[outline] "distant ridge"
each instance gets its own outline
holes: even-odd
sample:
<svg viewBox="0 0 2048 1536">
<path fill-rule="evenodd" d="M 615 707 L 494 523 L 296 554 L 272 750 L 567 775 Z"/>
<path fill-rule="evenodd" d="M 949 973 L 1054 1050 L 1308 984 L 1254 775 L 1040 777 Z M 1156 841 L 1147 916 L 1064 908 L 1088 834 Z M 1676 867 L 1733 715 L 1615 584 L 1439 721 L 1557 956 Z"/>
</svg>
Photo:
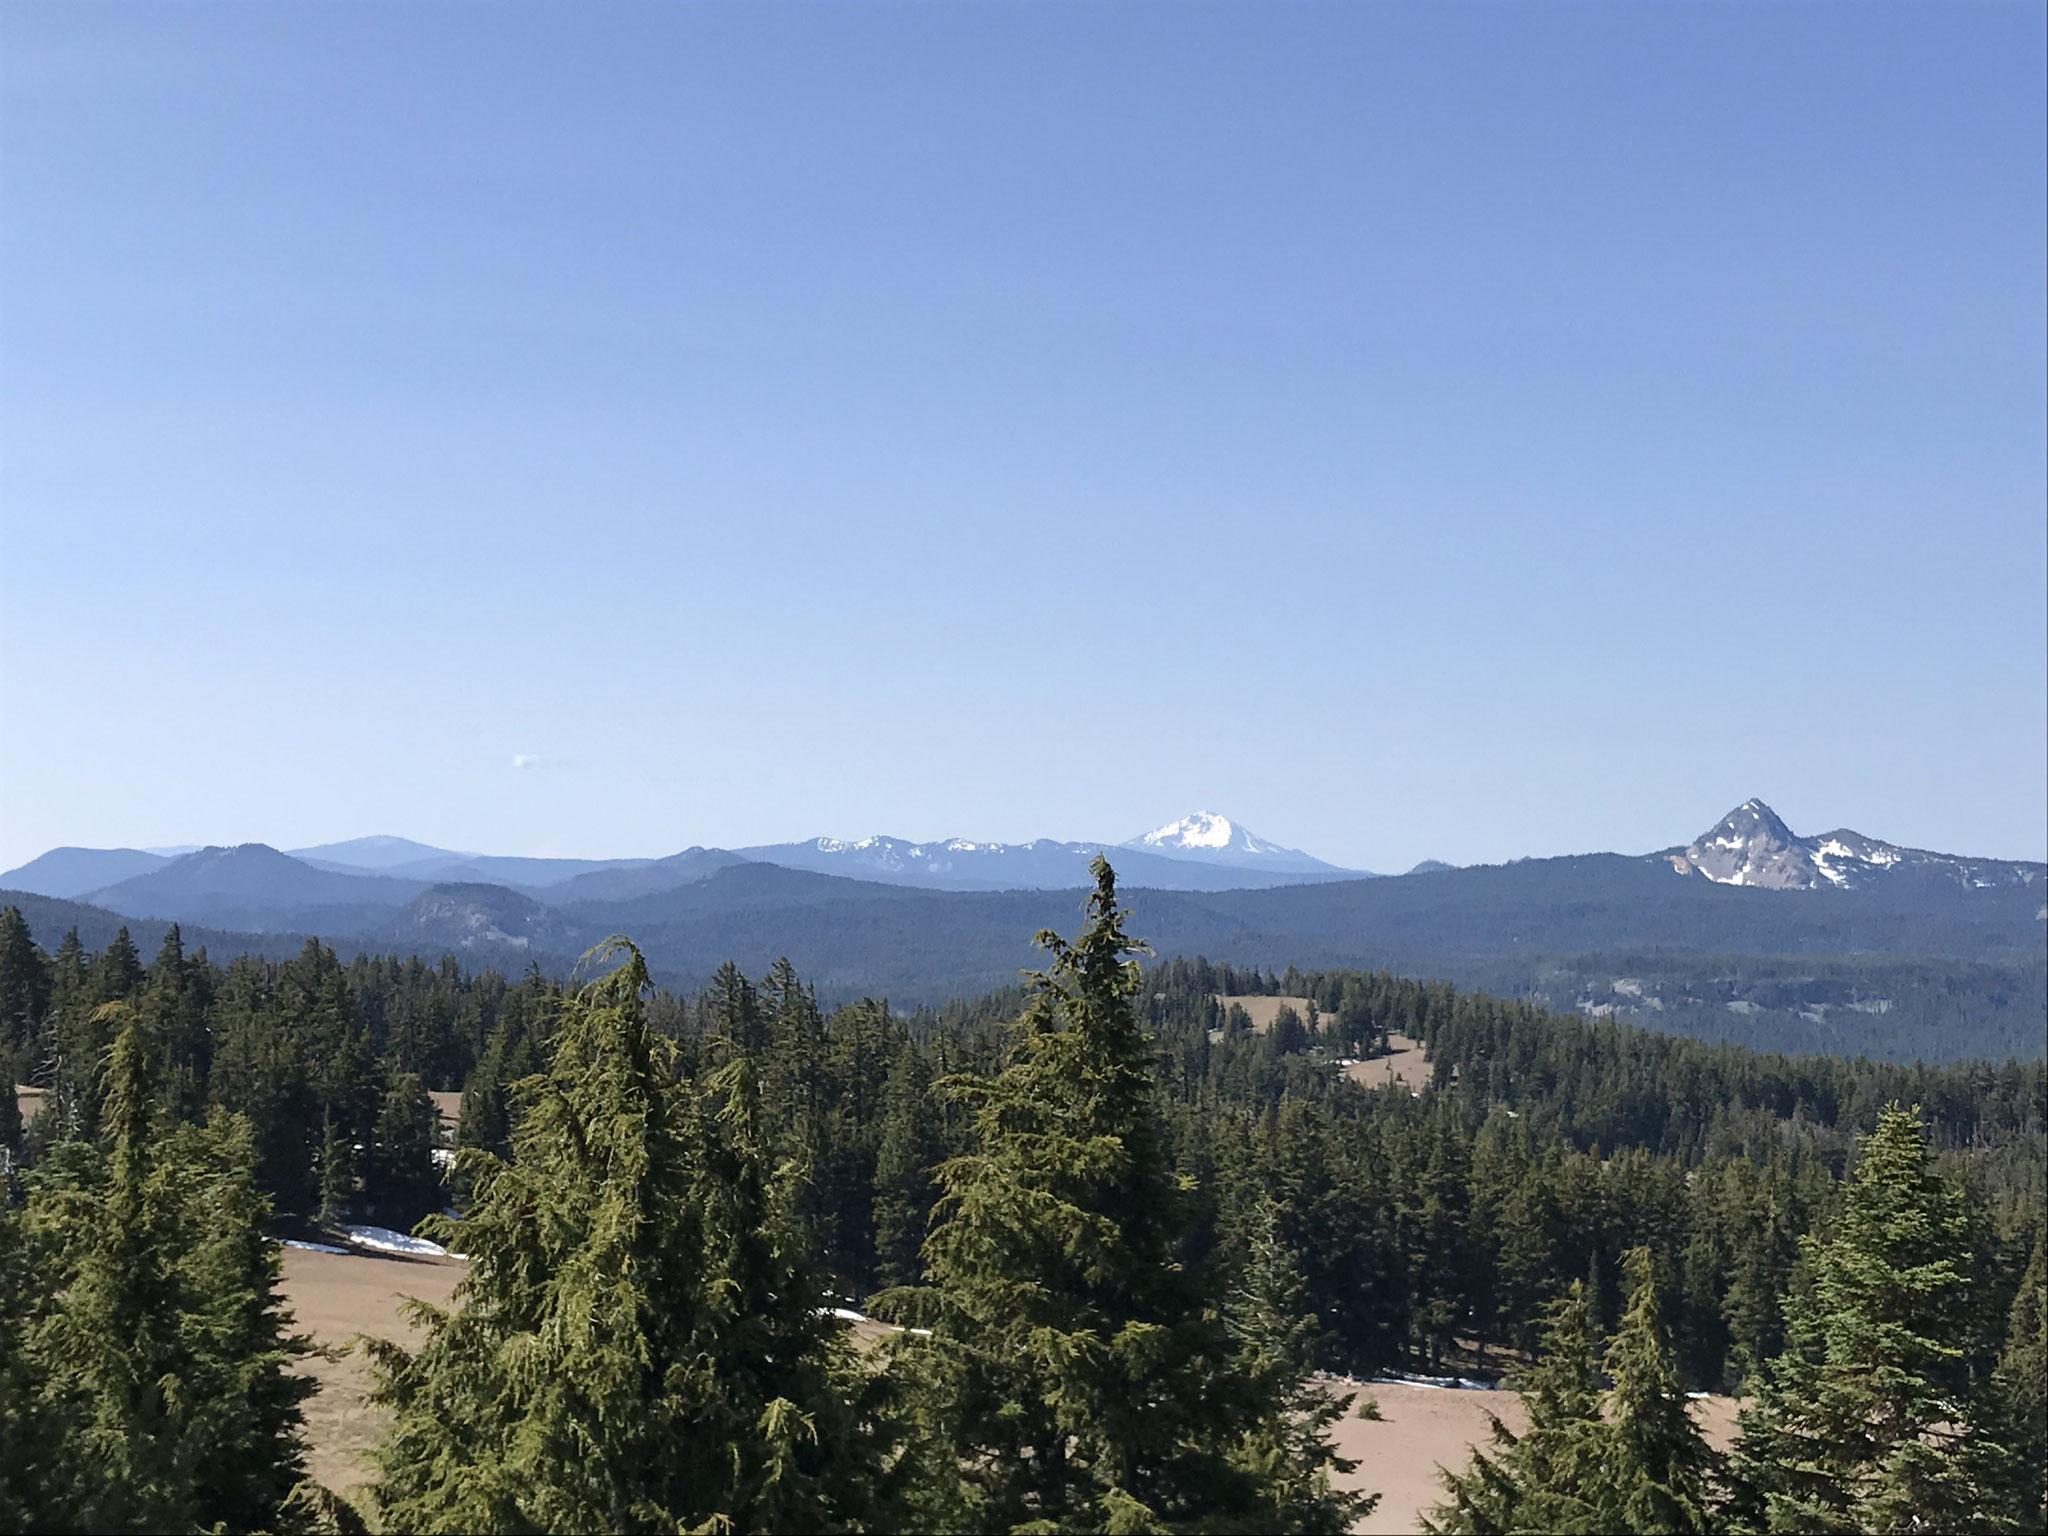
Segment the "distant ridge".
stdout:
<svg viewBox="0 0 2048 1536">
<path fill-rule="evenodd" d="M 1846 831 L 1800 838 L 1761 801 L 1746 802 L 1683 848 L 1423 870 L 1393 879 L 1263 873 L 1122 847 L 1107 850 L 1130 897 L 1134 928 L 1158 953 L 1265 966 L 1354 965 L 1451 980 L 1588 1014 L 1767 1049 L 1858 1050 L 1902 1060 L 1987 1052 L 2039 1056 L 2048 1009 L 2048 959 L 2043 950 L 2048 866 L 1911 850 Z M 341 952 L 454 954 L 470 967 L 566 974 L 577 954 L 610 933 L 631 933 L 664 985 L 699 986 L 728 958 L 753 975 L 785 954 L 830 997 L 885 997 L 898 1008 L 1012 984 L 1019 968 L 1040 963 L 1027 938 L 1035 929 L 1070 927 L 1082 899 L 1074 878 L 1102 844 L 911 844 L 879 838 L 745 851 L 817 859 L 824 869 L 791 868 L 729 850 L 689 849 L 663 860 L 621 861 L 541 889 L 457 878 L 437 882 L 319 868 L 261 844 L 205 849 L 89 892 L 93 905 L 10 890 L 46 946 L 75 924 L 90 945 L 124 924 L 147 952 L 173 918 L 219 959 L 245 950 L 276 957 L 315 934 Z M 942 883 L 1000 877 L 1002 886 Z"/>
<path fill-rule="evenodd" d="M 169 864 L 170 857 L 132 848 L 101 849 L 60 846 L 0 876 L 0 884 L 66 900 L 138 876 Z"/>
<path fill-rule="evenodd" d="M 747 860 L 871 881 L 939 890 L 971 891 L 1080 889 L 1090 884 L 1089 865 L 1098 854 L 1109 854 L 1124 886 L 1181 892 L 1249 889 L 1319 880 L 1360 878 L 1356 874 L 1308 860 L 1309 867 L 1279 859 L 1267 866 L 1230 860 L 1197 859 L 1161 851 L 1085 841 L 1067 842 L 1043 839 L 1021 845 L 957 838 L 920 843 L 879 835 L 853 841 L 821 837 L 800 843 L 753 846 L 735 850 Z"/>
</svg>

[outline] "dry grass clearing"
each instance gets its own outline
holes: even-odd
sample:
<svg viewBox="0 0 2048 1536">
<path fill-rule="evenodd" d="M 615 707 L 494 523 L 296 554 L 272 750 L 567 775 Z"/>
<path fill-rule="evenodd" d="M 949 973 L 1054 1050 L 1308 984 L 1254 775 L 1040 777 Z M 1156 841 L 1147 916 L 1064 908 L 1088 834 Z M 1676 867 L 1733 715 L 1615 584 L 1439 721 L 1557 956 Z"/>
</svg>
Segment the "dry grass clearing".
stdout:
<svg viewBox="0 0 2048 1536">
<path fill-rule="evenodd" d="M 1352 1064 L 1344 1069 L 1346 1076 L 1368 1088 L 1384 1087 L 1399 1082 L 1414 1090 L 1427 1085 L 1431 1072 L 1421 1044 L 1403 1035 L 1389 1034 L 1390 1053 Z M 1229 995 L 1215 994 L 1215 1000 L 1226 1012 L 1233 1005 L 1244 1009 L 1255 1032 L 1262 1033 L 1271 1028 L 1282 1008 L 1291 1009 L 1305 1025 L 1310 1016 L 1311 1000 L 1305 997 Z"/>
<path fill-rule="evenodd" d="M 345 1348 L 358 1333 L 406 1341 L 412 1336 L 398 1308 L 406 1296 L 445 1306 L 467 1267 L 458 1260 L 329 1253 L 287 1248 L 283 1254 L 281 1292 L 296 1319 L 296 1328 L 320 1344 Z M 341 1493 L 367 1479 L 368 1469 L 361 1457 L 381 1436 L 388 1414 L 366 1402 L 370 1374 L 359 1352 L 337 1360 L 313 1359 L 303 1367 L 320 1385 L 320 1392 L 305 1405 L 309 1475 Z"/>
<path fill-rule="evenodd" d="M 1380 1493 L 1380 1503 L 1357 1531 L 1388 1536 L 1421 1531 L 1420 1515 L 1442 1497 L 1439 1467 L 1462 1468 L 1472 1448 L 1488 1442 L 1490 1410 L 1519 1432 L 1527 1423 L 1517 1394 L 1439 1388 L 1406 1382 L 1358 1384 L 1332 1380 L 1331 1389 L 1377 1400 L 1382 1418 L 1371 1422 L 1348 1415 L 1334 1427 L 1339 1452 L 1361 1464 L 1344 1484 Z M 408 1294 L 444 1306 L 467 1267 L 459 1261 L 285 1250 L 282 1290 L 297 1318 L 297 1327 L 322 1344 L 345 1346 L 360 1332 L 403 1340 L 409 1336 L 398 1306 Z M 314 1360 L 307 1368 L 322 1389 L 306 1406 L 310 1475 L 340 1493 L 362 1484 L 369 1474 L 363 1455 L 381 1435 L 388 1415 L 367 1403 L 368 1369 L 359 1354 L 336 1361 Z M 1694 1410 L 1711 1444 L 1724 1449 L 1733 1437 L 1735 1404 L 1731 1398 L 1695 1399 Z M 895 1329 L 870 1320 L 854 1325 L 855 1336 L 868 1347 Z"/>
<path fill-rule="evenodd" d="M 1339 1481 L 1346 1486 L 1380 1493 L 1376 1509 L 1355 1529 L 1370 1536 L 1401 1536 L 1422 1531 L 1421 1515 L 1444 1496 L 1439 1468 L 1463 1469 L 1472 1447 L 1485 1445 L 1490 1437 L 1489 1411 L 1518 1433 L 1528 1422 L 1518 1394 L 1440 1388 L 1408 1383 L 1377 1383 L 1361 1386 L 1338 1382 L 1333 1388 L 1377 1401 L 1382 1417 L 1377 1421 L 1361 1421 L 1351 1414 L 1333 1427 L 1339 1453 L 1360 1463 L 1356 1472 Z M 1710 1444 L 1725 1450 L 1734 1437 L 1735 1400 L 1724 1397 L 1694 1399 L 1693 1412 Z"/>
<path fill-rule="evenodd" d="M 1354 1062 L 1344 1070 L 1347 1077 L 1369 1089 L 1401 1083 L 1416 1091 L 1429 1084 L 1432 1070 L 1419 1043 L 1400 1034 L 1389 1034 L 1388 1039 L 1391 1049 L 1388 1054 Z"/>
<path fill-rule="evenodd" d="M 442 1141 L 452 1146 L 460 1116 L 461 1092 L 451 1092 L 430 1092 L 428 1096 L 435 1106 L 441 1122 Z"/>
</svg>

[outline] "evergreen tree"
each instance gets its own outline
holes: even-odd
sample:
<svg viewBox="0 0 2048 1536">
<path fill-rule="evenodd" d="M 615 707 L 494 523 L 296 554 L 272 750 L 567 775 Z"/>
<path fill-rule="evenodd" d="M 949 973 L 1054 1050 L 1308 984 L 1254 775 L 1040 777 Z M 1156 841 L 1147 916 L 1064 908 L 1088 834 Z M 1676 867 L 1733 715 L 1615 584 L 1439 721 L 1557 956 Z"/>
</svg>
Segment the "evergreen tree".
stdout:
<svg viewBox="0 0 2048 1536">
<path fill-rule="evenodd" d="M 439 1135 L 439 1114 L 416 1074 L 394 1070 L 387 1082 L 366 1162 L 363 1199 L 378 1223 L 408 1231 L 424 1217 L 442 1209 L 446 1200 L 440 1172 L 434 1157 Z"/>
<path fill-rule="evenodd" d="M 927 1099 L 928 1075 L 919 1055 L 906 1039 L 893 1062 L 883 1092 L 880 1134 L 872 1202 L 877 1276 L 884 1287 L 915 1285 L 921 1274 L 919 1258 L 935 1196 L 931 1172 L 940 1157 Z"/>
<path fill-rule="evenodd" d="M 1297 1517 L 1315 1521 L 1338 1506 L 1303 1492 L 1322 1487 L 1320 1468 L 1255 1466 L 1240 1458 L 1250 1436 L 1282 1409 L 1260 1390 L 1286 1378 L 1247 1373 L 1216 1308 L 1180 1256 L 1186 1219 L 1154 1100 L 1148 1045 L 1130 1002 L 1140 980 L 1108 863 L 1097 858 L 1086 926 L 1072 945 L 1045 931 L 1037 939 L 1054 957 L 1050 970 L 1030 975 L 1021 1036 L 1012 1061 L 994 1079 L 956 1079 L 951 1090 L 973 1106 L 977 1148 L 942 1164 L 940 1218 L 924 1249 L 928 1286 L 887 1294 L 879 1304 L 932 1331 L 900 1340 L 897 1356 L 919 1424 L 921 1518 L 939 1529 L 1014 1530 L 1284 1529 Z"/>
<path fill-rule="evenodd" d="M 139 954 L 125 926 L 120 926 L 106 949 L 93 964 L 89 984 L 92 1001 L 98 1003 L 125 1000 L 139 989 L 146 975 Z"/>
<path fill-rule="evenodd" d="M 747 1062 L 735 1062 L 705 1100 L 675 1076 L 673 1045 L 648 1029 L 643 1002 L 648 977 L 639 953 L 621 941 L 627 960 L 565 1005 L 546 1074 L 522 1084 L 510 1163 L 474 1146 L 459 1153 L 474 1192 L 467 1217 L 425 1224 L 463 1247 L 472 1262 L 452 1313 L 414 1304 L 429 1336 L 416 1355 L 381 1340 L 372 1346 L 380 1397 L 397 1411 L 378 1456 L 377 1506 L 387 1527 L 412 1531 L 671 1531 L 723 1524 L 731 1530 L 830 1529 L 848 1523 L 864 1490 L 842 1394 L 826 1390 L 836 1347 L 834 1328 L 786 1230 L 776 1232 Z"/>
<path fill-rule="evenodd" d="M 2044 1260 L 2044 1237 L 2037 1231 L 2026 1268 L 2010 1310 L 2006 1342 L 1998 1368 L 1999 1384 L 2004 1398 L 2005 1420 L 2012 1432 L 2019 1517 L 2024 1530 L 2042 1529 L 2048 1502 L 2048 1398 L 2048 1260 Z"/>
<path fill-rule="evenodd" d="M 61 1528 L 60 1499 L 63 1421 L 42 1398 L 29 1347 L 57 1293 L 49 1279 L 53 1260 L 34 1243 L 34 1235 L 21 1213 L 0 1189 L 0 1530 L 12 1532 Z"/>
<path fill-rule="evenodd" d="M 216 1526 L 249 1530 L 274 1524 L 302 1473 L 299 1404 L 314 1385 L 289 1369 L 307 1343 L 287 1334 L 276 1293 L 277 1248 L 263 1233 L 269 1211 L 253 1180 L 254 1153 L 246 1125 L 231 1115 L 209 1126 L 167 1127 L 160 1114 L 153 1075 L 162 1050 L 144 1015 L 117 1002 L 101 1007 L 102 1022 L 118 1027 L 108 1068 L 104 1150 L 76 1144 L 31 1186 L 28 1222 L 66 1282 L 23 1351 L 36 1381 L 37 1413 L 61 1435 L 43 1468 L 41 1524 L 51 1529 L 159 1531 Z"/>
<path fill-rule="evenodd" d="M 319 1201 L 316 1219 L 323 1226 L 342 1222 L 353 1213 L 356 1191 L 351 1152 L 330 1110 L 324 1115 L 320 1165 Z"/>
<path fill-rule="evenodd" d="M 50 1002 L 52 980 L 48 960 L 34 943 L 18 906 L 0 907 L 0 1046 L 10 1045 L 22 1053 L 32 1049 Z"/>
<path fill-rule="evenodd" d="M 1239 1346 L 1235 1368 L 1266 1410 L 1233 1453 L 1233 1461 L 1251 1475 L 1270 1503 L 1271 1528 L 1292 1531 L 1348 1531 L 1376 1506 L 1379 1496 L 1347 1493 L 1332 1488 L 1331 1474 L 1351 1474 L 1358 1464 L 1337 1455 L 1329 1440 L 1330 1427 L 1344 1416 L 1354 1398 L 1332 1394 L 1313 1377 L 1316 1318 L 1305 1310 L 1304 1286 L 1292 1255 L 1278 1237 L 1278 1212 L 1269 1200 L 1261 1213 L 1242 1281 L 1234 1296 L 1228 1322 Z"/>
<path fill-rule="evenodd" d="M 1519 1385 L 1530 1424 L 1519 1436 L 1490 1414 L 1493 1454 L 1475 1449 L 1465 1472 L 1442 1474 L 1449 1498 L 1430 1512 L 1425 1528 L 1451 1536 L 1538 1536 L 1542 1533 L 1602 1533 L 1614 1528 L 1601 1498 L 1608 1447 L 1602 1423 L 1596 1328 L 1585 1282 L 1574 1281 L 1565 1295 L 1547 1309 L 1539 1361 Z"/>
<path fill-rule="evenodd" d="M 1688 1403 L 1661 1317 L 1649 1249 L 1637 1246 L 1624 1257 L 1627 1302 L 1619 1329 L 1607 1346 L 1604 1365 L 1612 1384 L 1606 1411 L 1606 1454 L 1596 1498 L 1611 1528 L 1641 1533 L 1700 1533 L 1712 1525 L 1712 1479 L 1716 1460 L 1689 1414 Z"/>
<path fill-rule="evenodd" d="M 151 1015 L 154 1031 L 163 1044 L 162 1093 L 172 1118 L 196 1121 L 204 1116 L 213 1045 L 207 1019 L 212 977 L 202 949 L 195 957 L 185 955 L 180 927 L 174 922 L 167 930 L 155 963 L 151 966 L 140 1006 Z"/>
<path fill-rule="evenodd" d="M 1965 1360 L 1971 1286 L 1961 1196 L 1933 1168 L 1918 1113 L 1892 1104 L 1862 1143 L 1831 1233 L 1802 1245 L 1811 1280 L 1788 1298 L 1786 1350 L 1762 1370 L 1733 1455 L 1738 1520 L 1770 1531 L 1956 1531 L 2008 1529 L 2006 1452 L 1992 1439 Z"/>
<path fill-rule="evenodd" d="M 19 1056 L 13 1044 L 0 1037 L 0 1206 L 6 1205 L 13 1171 L 21 1156 L 23 1141 L 23 1126 L 16 1086 L 20 1078 Z"/>
</svg>

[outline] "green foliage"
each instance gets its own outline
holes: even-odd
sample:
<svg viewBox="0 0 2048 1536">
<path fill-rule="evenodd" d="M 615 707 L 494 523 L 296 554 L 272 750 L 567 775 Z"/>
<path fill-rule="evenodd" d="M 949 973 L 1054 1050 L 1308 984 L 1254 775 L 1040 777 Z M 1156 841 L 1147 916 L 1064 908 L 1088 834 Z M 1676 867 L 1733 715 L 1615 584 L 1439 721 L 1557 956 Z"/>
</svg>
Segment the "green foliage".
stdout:
<svg viewBox="0 0 2048 1536">
<path fill-rule="evenodd" d="M 365 1182 L 371 1199 L 370 1214 L 382 1224 L 406 1231 L 446 1204 L 441 1175 L 433 1156 L 439 1141 L 439 1114 L 415 1073 L 394 1071 L 387 1080 L 366 1163 Z"/>
<path fill-rule="evenodd" d="M 1608 1447 L 1600 1416 L 1597 1330 L 1585 1283 L 1574 1280 L 1566 1294 L 1547 1309 L 1539 1361 L 1520 1384 L 1530 1424 L 1517 1436 L 1496 1416 L 1490 1416 L 1495 1452 L 1475 1450 L 1466 1471 L 1443 1473 L 1448 1499 L 1430 1513 L 1429 1530 L 1466 1536 L 1507 1536 L 1511 1533 L 1589 1533 L 1609 1530 L 1601 1506 Z"/>
<path fill-rule="evenodd" d="M 921 1057 L 906 1040 L 895 1056 L 883 1091 L 880 1132 L 873 1182 L 872 1211 L 877 1278 L 884 1287 L 916 1285 L 921 1276 L 920 1254 L 937 1194 L 931 1172 L 940 1160 L 937 1128 L 928 1105 L 929 1073 Z"/>
<path fill-rule="evenodd" d="M 1689 1414 L 1688 1402 L 1660 1311 L 1650 1249 L 1638 1246 L 1626 1255 L 1624 1267 L 1628 1296 L 1620 1327 L 1607 1346 L 1603 1363 L 1611 1385 L 1605 1409 L 1605 1455 L 1594 1500 L 1609 1528 L 1642 1533 L 1699 1533 L 1712 1529 L 1716 1459 Z"/>
<path fill-rule="evenodd" d="M 846 1524 L 867 1489 L 844 1362 L 817 1283 L 794 1244 L 785 1188 L 765 1156 L 754 1064 L 742 1048 L 699 1089 L 676 1078 L 673 1047 L 648 1029 L 642 995 L 648 978 L 638 952 L 625 944 L 626 962 L 564 1004 L 547 1072 L 520 1085 L 511 1162 L 475 1146 L 459 1153 L 473 1196 L 466 1218 L 428 1223 L 471 1256 L 454 1312 L 415 1308 L 428 1336 L 416 1355 L 384 1342 L 373 1346 L 381 1399 L 396 1408 L 396 1424 L 379 1452 L 378 1510 L 388 1527 L 416 1531 L 671 1531 L 720 1521 L 737 1530 L 826 1529 Z"/>
<path fill-rule="evenodd" d="M 49 959 L 37 948 L 19 906 L 0 907 L 0 1045 L 25 1053 L 32 1050 L 51 1000 L 52 979 Z"/>
<path fill-rule="evenodd" d="M 1140 980 L 1109 866 L 1098 858 L 1086 925 L 1071 945 L 1047 931 L 1037 941 L 1053 955 L 1051 969 L 1031 974 L 1016 1052 L 996 1077 L 956 1077 L 947 1090 L 973 1110 L 975 1148 L 942 1164 L 937 1222 L 924 1248 L 925 1285 L 887 1295 L 889 1309 L 929 1330 L 900 1340 L 896 1356 L 916 1423 L 917 1507 L 925 1525 L 943 1529 L 1030 1530 L 1345 1529 L 1347 1504 L 1329 1493 L 1325 1462 L 1292 1454 L 1320 1441 L 1327 1416 L 1297 1423 L 1298 1339 L 1253 1309 L 1237 1342 L 1182 1256 L 1187 1214 L 1162 1134 L 1147 1043 L 1130 1002 Z"/>
<path fill-rule="evenodd" d="M 1293 1531 L 1345 1531 L 1372 1511 L 1380 1496 L 1341 1492 L 1332 1486 L 1332 1475 L 1356 1472 L 1357 1463 L 1338 1456 L 1330 1441 L 1330 1428 L 1343 1418 L 1353 1398 L 1333 1393 L 1313 1375 L 1316 1319 L 1304 1310 L 1304 1289 L 1293 1256 L 1279 1238 L 1276 1208 L 1270 1200 L 1263 1202 L 1240 1285 L 1235 1289 L 1227 1317 L 1238 1351 L 1230 1367 L 1260 1411 L 1232 1455 L 1233 1464 L 1249 1475 L 1260 1490 L 1272 1528 Z M 1378 1406 L 1369 1401 L 1361 1407 L 1360 1418 L 1378 1418 Z"/>
<path fill-rule="evenodd" d="M 300 1474 L 299 1403 L 313 1388 L 289 1370 L 306 1343 L 288 1334 L 275 1292 L 278 1249 L 263 1233 L 269 1210 L 254 1181 L 254 1151 L 246 1123 L 229 1115 L 203 1126 L 166 1124 L 156 1094 L 161 1043 L 146 1017 L 120 1002 L 98 1009 L 98 1022 L 116 1031 L 107 1074 L 102 1146 L 73 1142 L 30 1180 L 27 1210 L 0 1241 L 17 1258 L 26 1248 L 45 1282 L 42 1295 L 22 1306 L 19 1282 L 0 1281 L 0 1327 L 14 1326 L 18 1345 L 0 1391 L 28 1405 L 32 1471 L 0 1492 L 37 1529 L 102 1531 L 260 1528 L 274 1524 Z"/>
<path fill-rule="evenodd" d="M 2023 1530 L 2041 1528 L 2048 1505 L 2048 1261 L 2044 1261 L 2044 1237 L 2037 1232 L 2026 1268 L 2010 1309 L 2005 1345 L 1998 1366 L 1999 1385 L 2004 1397 L 2005 1422 L 2012 1439 L 2018 1511 Z"/>
<path fill-rule="evenodd" d="M 1747 1053 L 1375 972 L 1269 972 L 1177 960 L 1134 976 L 1128 942 L 1097 906 L 1090 928 L 1032 986 L 897 1016 L 879 999 L 824 1010 L 786 962 L 755 982 L 730 966 L 697 998 L 634 990 L 644 1082 L 591 1042 L 591 1015 L 625 1000 L 388 956 L 343 963 L 323 946 L 216 967 L 171 928 L 146 969 L 128 944 L 10 952 L 0 912 L 0 998 L 25 997 L 25 1078 L 51 1091 L 16 1160 L 32 1209 L 0 1216 L 0 1523 L 83 1521 L 88 1392 L 51 1397 L 59 1312 L 113 1196 L 110 1048 L 134 1013 L 154 1157 L 177 1158 L 193 1191 L 254 1175 L 287 1222 L 365 1213 L 396 1226 L 450 1197 L 473 1212 L 455 1244 L 472 1253 L 499 1231 L 501 1289 L 451 1312 L 445 1339 L 387 1363 L 415 1397 L 392 1497 L 445 1502 L 443 1525 L 485 1518 L 484 1491 L 559 1476 L 584 1493 L 531 1493 L 555 1514 L 653 1499 L 662 1519 L 961 1527 L 1043 1517 L 1077 1526 L 1335 1528 L 1325 1399 L 1309 1369 L 1514 1371 L 1535 1353 L 1545 1312 L 1578 1296 L 1580 1342 L 1554 1339 L 1528 1382 L 1552 1428 L 1493 1447 L 1464 1475 L 1469 1529 L 1539 1524 L 1690 1530 L 1708 1501 L 1680 1390 L 1827 1360 L 1836 1301 L 1879 1294 L 1832 1280 L 1812 1233 L 1842 1241 L 1855 1139 L 1898 1097 L 1924 1106 L 1926 1173 L 1963 1221 L 1932 1226 L 1951 1271 L 1911 1270 L 1940 1292 L 1939 1402 L 1959 1402 L 1974 1440 L 1953 1446 L 1942 1424 L 1891 1459 L 1895 1508 L 1914 1500 L 1986 1526 L 2040 1502 L 2044 1070 L 2039 1062 L 1924 1067 Z M 881 1377 L 854 1367 L 828 1309 L 881 1283 L 905 1320 L 935 1327 Z M 1725 1521 L 1764 1527 L 1768 1487 L 1796 1491 L 1814 1471 L 1800 1442 L 1753 1434 Z M 1339 1066 L 1398 1037 L 1425 1043 L 1429 1065 L 1393 1089 L 1363 1091 Z M 462 1164 L 448 1187 L 431 1182 L 429 1088 L 463 1087 Z M 149 1216 L 150 1254 L 121 1250 L 159 1294 L 190 1284 L 193 1261 Z M 666 1116 L 638 1176 L 608 1127 L 641 1100 Z M 1240 998 L 1304 997 L 1295 1025 L 1255 1031 Z M 332 1525 L 347 1512 L 309 1489 L 274 1519 Z M 138 1358 L 171 1358 L 182 1334 L 142 1331 Z M 548 1288 L 555 1264 L 626 1287 Z M 143 1487 L 157 1440 L 146 1434 L 121 1487 Z M 241 1174 L 199 1173 L 237 1135 Z M 1848 1529 L 1876 1515 L 1827 1507 L 1814 1519 Z M 556 1032 L 570 1023 L 585 1043 L 561 1057 Z M 1602 1390 L 1593 1342 L 1610 1327 Z M 81 1344 L 78 1369 L 113 1369 Z M 106 1393 L 115 1420 L 141 1401 Z"/>
<path fill-rule="evenodd" d="M 1734 1457 L 1740 1519 L 1769 1531 L 1951 1531 L 2008 1529 L 2005 1452 L 1990 1436 L 1966 1359 L 1972 1285 L 1962 1193 L 1934 1170 L 1918 1113 L 1893 1105 L 1883 1112 L 1844 1188 L 1842 1207 L 1828 1234 L 1802 1243 L 1811 1283 L 1795 1289 L 1788 1303 L 1786 1350 L 1760 1372 Z"/>
</svg>

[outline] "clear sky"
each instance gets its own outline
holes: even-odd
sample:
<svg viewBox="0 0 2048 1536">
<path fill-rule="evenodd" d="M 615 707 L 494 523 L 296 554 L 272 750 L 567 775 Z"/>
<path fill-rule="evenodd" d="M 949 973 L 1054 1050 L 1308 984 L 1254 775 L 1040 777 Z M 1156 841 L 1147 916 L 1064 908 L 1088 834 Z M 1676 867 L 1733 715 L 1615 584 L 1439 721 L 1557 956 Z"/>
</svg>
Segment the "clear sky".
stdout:
<svg viewBox="0 0 2048 1536">
<path fill-rule="evenodd" d="M 1751 794 L 1806 832 L 1838 826 L 1950 851 L 2040 859 L 2048 849 L 2047 11 L 2040 5 L 1003 5 L 7 4 L 0 11 L 0 867 L 57 843 L 316 842 L 380 831 L 489 852 L 629 854 L 829 835 L 1121 838 L 1202 807 L 1333 860 L 1374 869 L 1683 842 Z"/>
</svg>

